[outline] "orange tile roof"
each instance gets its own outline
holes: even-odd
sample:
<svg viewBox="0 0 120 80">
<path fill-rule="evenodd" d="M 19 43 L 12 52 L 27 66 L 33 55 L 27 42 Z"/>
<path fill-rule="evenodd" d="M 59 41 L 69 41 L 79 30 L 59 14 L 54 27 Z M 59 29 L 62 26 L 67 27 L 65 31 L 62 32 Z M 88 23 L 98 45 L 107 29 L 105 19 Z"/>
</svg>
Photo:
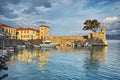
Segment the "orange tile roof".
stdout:
<svg viewBox="0 0 120 80">
<path fill-rule="evenodd" d="M 16 28 L 17 31 L 22 30 L 29 30 L 40 31 L 32 28 L 23 28 L 19 27 L 21 28 Z"/>
<path fill-rule="evenodd" d="M 11 28 L 15 28 L 13 27 L 9 26 L 5 24 L 0 24 L 0 27 Z"/>
<path fill-rule="evenodd" d="M 38 30 L 36 30 L 36 32 L 41 32 Z"/>
</svg>

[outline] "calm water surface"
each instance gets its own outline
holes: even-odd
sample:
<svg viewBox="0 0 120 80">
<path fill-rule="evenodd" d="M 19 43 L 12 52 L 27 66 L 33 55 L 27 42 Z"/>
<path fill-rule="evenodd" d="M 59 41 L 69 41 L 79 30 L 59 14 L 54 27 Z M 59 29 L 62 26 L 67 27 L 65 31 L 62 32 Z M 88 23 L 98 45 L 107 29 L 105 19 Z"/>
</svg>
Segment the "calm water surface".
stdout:
<svg viewBox="0 0 120 80">
<path fill-rule="evenodd" d="M 109 46 L 107 47 L 97 47 L 85 48 L 73 49 L 69 47 L 66 47 L 54 49 L 35 49 L 31 50 L 29 49 L 21 50 L 13 55 L 13 57 L 12 55 L 9 62 L 7 62 L 7 63 L 9 70 L 7 71 L 1 71 L 0 74 L 0 78 L 5 78 L 2 80 L 120 80 L 120 40 L 111 40 L 107 42 L 109 42 Z"/>
</svg>

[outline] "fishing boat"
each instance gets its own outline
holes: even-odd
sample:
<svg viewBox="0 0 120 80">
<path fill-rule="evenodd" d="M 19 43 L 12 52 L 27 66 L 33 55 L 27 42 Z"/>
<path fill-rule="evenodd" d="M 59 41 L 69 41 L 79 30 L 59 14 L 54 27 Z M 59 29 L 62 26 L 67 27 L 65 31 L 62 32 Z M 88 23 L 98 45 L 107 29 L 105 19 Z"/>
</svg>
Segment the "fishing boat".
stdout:
<svg viewBox="0 0 120 80">
<path fill-rule="evenodd" d="M 44 41 L 43 41 L 41 45 L 40 43 L 40 47 L 43 48 L 54 48 L 58 45 L 57 44 L 52 42 L 48 40 Z"/>
<path fill-rule="evenodd" d="M 15 49 L 14 47 L 4 47 L 4 50 L 8 52 L 9 53 L 14 53 Z"/>
</svg>

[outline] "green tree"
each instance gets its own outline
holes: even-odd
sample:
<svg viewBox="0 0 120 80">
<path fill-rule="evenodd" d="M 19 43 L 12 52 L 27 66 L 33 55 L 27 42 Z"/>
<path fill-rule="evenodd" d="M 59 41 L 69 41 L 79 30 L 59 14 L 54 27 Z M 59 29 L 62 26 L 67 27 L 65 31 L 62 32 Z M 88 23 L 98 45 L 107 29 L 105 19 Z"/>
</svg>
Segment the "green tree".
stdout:
<svg viewBox="0 0 120 80">
<path fill-rule="evenodd" d="M 95 19 L 93 20 L 89 20 L 91 19 L 87 20 L 84 22 L 84 25 L 83 30 L 93 30 L 91 31 L 96 32 L 99 27 L 100 29 L 100 22 L 97 22 L 99 21 Z"/>
</svg>

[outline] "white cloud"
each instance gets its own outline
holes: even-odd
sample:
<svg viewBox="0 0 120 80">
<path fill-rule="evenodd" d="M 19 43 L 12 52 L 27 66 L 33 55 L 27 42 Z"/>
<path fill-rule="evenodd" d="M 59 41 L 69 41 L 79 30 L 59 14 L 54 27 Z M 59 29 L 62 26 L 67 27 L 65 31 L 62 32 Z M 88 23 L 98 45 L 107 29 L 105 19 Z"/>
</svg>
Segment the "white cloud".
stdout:
<svg viewBox="0 0 120 80">
<path fill-rule="evenodd" d="M 28 8 L 23 8 L 20 10 L 13 10 L 12 14 L 17 14 L 17 15 L 22 13 L 23 11 L 27 9 Z"/>
<path fill-rule="evenodd" d="M 30 22 L 34 24 L 37 23 L 43 23 L 48 24 L 46 23 L 55 24 L 53 21 L 47 20 L 33 20 L 35 21 Z"/>
<path fill-rule="evenodd" d="M 112 17 L 107 17 L 103 19 L 103 23 L 106 27 L 106 29 L 110 32 L 115 33 L 119 32 L 120 26 L 120 21 L 119 23 L 120 19 L 120 18 L 116 16 L 110 16 Z"/>
<path fill-rule="evenodd" d="M 38 13 L 46 12 L 51 10 L 51 8 L 46 8 L 43 6 L 37 6 L 39 7 L 35 7 L 36 11 L 40 12 Z"/>
<path fill-rule="evenodd" d="M 111 30 L 111 32 L 120 32 L 120 30 Z"/>
<path fill-rule="evenodd" d="M 57 2 L 61 3 L 59 4 L 63 4 L 68 5 L 72 3 L 72 0 L 61 0 Z"/>
<path fill-rule="evenodd" d="M 117 30 L 113 30 L 110 32 L 117 32 Z"/>
<path fill-rule="evenodd" d="M 104 5 L 109 2 L 107 1 L 102 1 L 96 4 L 99 6 Z"/>
<path fill-rule="evenodd" d="M 46 25 L 47 23 L 47 25 L 54 24 L 54 22 L 49 20 L 44 20 L 36 19 L 29 17 L 30 18 L 24 17 L 26 15 L 22 15 L 17 17 L 13 19 L 10 19 L 2 15 L 0 15 L 0 17 L 2 20 L 15 22 L 18 26 L 19 28 L 19 26 L 24 27 L 29 27 L 34 26 L 32 27 L 37 27 L 42 24 Z M 30 16 L 30 15 L 29 14 L 29 16 Z M 32 21 L 31 22 L 31 20 L 32 20 Z"/>
<path fill-rule="evenodd" d="M 115 16 L 111 16 L 113 17 L 106 17 L 103 21 L 103 22 L 108 23 L 116 21 L 120 20 L 119 19 L 119 17 Z"/>
</svg>

